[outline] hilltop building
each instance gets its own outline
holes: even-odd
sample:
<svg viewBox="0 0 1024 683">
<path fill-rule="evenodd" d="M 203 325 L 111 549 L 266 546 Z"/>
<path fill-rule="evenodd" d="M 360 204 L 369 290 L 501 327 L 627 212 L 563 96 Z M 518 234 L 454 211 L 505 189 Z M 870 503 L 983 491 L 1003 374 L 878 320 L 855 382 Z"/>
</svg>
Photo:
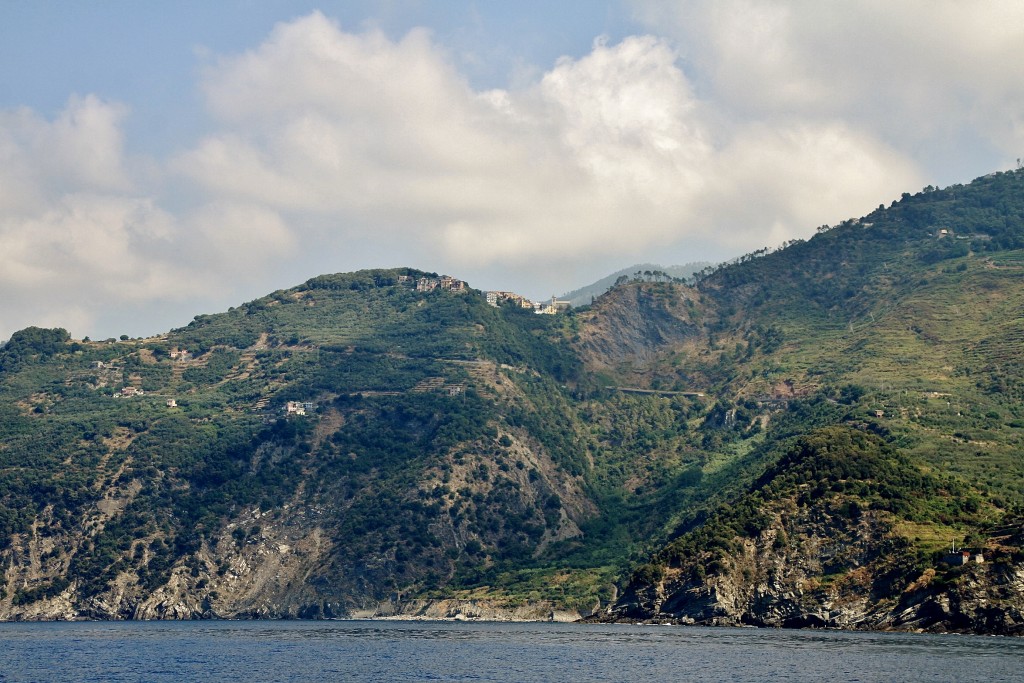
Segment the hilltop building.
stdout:
<svg viewBox="0 0 1024 683">
<path fill-rule="evenodd" d="M 315 410 L 315 404 L 311 402 L 287 401 L 285 408 L 285 413 L 289 416 L 293 415 L 300 416 L 304 416 Z"/>
<path fill-rule="evenodd" d="M 439 281 L 439 285 L 442 290 L 456 292 L 461 292 L 466 290 L 467 286 L 465 282 L 447 275 L 443 275 Z"/>
<path fill-rule="evenodd" d="M 535 302 L 533 305 L 534 309 L 537 314 L 542 314 L 553 315 L 557 313 L 566 311 L 570 306 L 570 301 L 557 300 L 553 295 L 550 302 Z"/>
<path fill-rule="evenodd" d="M 513 292 L 505 291 L 488 291 L 486 294 L 487 303 L 496 308 L 505 302 L 512 302 L 522 308 L 527 309 L 533 308 L 534 304 L 525 297 Z"/>
<path fill-rule="evenodd" d="M 552 315 L 567 310 L 572 304 L 568 301 L 558 300 L 553 295 L 550 301 L 540 302 L 534 302 L 517 293 L 505 291 L 486 291 L 486 297 L 487 303 L 492 306 L 497 307 L 506 302 L 510 302 L 524 309 L 532 309 L 535 313 Z"/>
<path fill-rule="evenodd" d="M 437 289 L 452 292 L 463 292 L 467 290 L 468 286 L 466 282 L 448 275 L 443 275 L 439 278 L 422 277 L 415 281 L 415 289 L 419 292 L 428 292 Z M 410 284 L 413 279 L 409 276 L 399 276 L 401 284 Z M 404 280 L 401 278 L 408 278 Z"/>
</svg>

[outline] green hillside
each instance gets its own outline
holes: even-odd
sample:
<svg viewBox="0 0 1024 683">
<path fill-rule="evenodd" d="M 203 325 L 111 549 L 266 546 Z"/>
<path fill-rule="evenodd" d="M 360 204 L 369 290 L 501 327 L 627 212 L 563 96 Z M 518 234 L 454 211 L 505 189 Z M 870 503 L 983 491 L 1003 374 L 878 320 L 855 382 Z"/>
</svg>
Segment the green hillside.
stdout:
<svg viewBox="0 0 1024 683">
<path fill-rule="evenodd" d="M 662 278 L 621 282 L 587 306 L 554 316 L 487 304 L 481 292 L 457 287 L 420 291 L 415 281 L 439 276 L 405 268 L 324 275 L 150 339 L 74 341 L 62 330 L 23 329 L 0 352 L 0 618 L 175 618 L 391 614 L 451 616 L 469 604 L 527 618 L 569 609 L 593 618 L 1014 632 L 1024 597 L 1003 586 L 1023 586 L 1019 528 L 1024 500 L 1024 277 L 1024 173 L 1014 171 L 941 190 L 931 189 L 799 241 L 700 273 L 694 286 Z M 943 563 L 944 550 L 954 541 L 989 560 L 968 570 Z"/>
<path fill-rule="evenodd" d="M 821 229 L 814 238 L 772 253 L 754 254 L 702 276 L 694 302 L 680 324 L 692 323 L 696 313 L 706 323 L 686 339 L 670 344 L 647 366 L 628 368 L 629 381 L 698 388 L 717 399 L 702 428 L 716 415 L 730 416 L 708 443 L 731 468 L 746 467 L 746 474 L 731 478 L 737 488 L 722 497 L 718 488 L 670 533 L 682 540 L 668 542 L 632 583 L 634 596 L 658 594 L 667 602 L 627 602 L 618 613 L 733 623 L 799 624 L 812 607 L 797 600 L 779 613 L 759 613 L 750 595 L 717 612 L 704 602 L 691 614 L 680 599 L 695 587 L 680 582 L 681 553 L 702 557 L 702 587 L 725 581 L 743 595 L 771 563 L 793 561 L 800 552 L 765 554 L 745 569 L 737 558 L 747 555 L 791 524 L 781 512 L 790 500 L 793 514 L 817 514 L 832 520 L 831 507 L 854 504 L 872 517 L 876 544 L 890 544 L 890 557 L 846 563 L 840 573 L 857 570 L 861 598 L 874 610 L 897 609 L 910 585 L 923 602 L 920 576 L 938 576 L 935 591 L 955 592 L 971 580 L 981 597 L 992 583 L 1017 581 L 998 572 L 1020 560 L 1019 545 L 1003 533 L 1019 527 L 1024 489 L 1024 405 L 1021 392 L 1022 349 L 1019 336 L 1024 313 L 1024 243 L 1024 173 L 988 175 L 968 186 L 926 191 L 860 219 Z M 832 425 L 878 437 L 920 481 L 897 477 L 882 465 L 828 482 L 803 482 L 804 492 L 773 488 L 778 476 L 790 476 L 795 463 L 779 457 L 795 442 Z M 807 622 L 842 626 L 955 628 L 991 632 L 1019 632 L 1021 619 L 988 623 L 976 615 L 903 621 L 867 616 Z M 1001 562 L 990 570 L 952 576 L 943 556 L 953 542 Z M 807 584 L 827 582 L 831 570 L 802 557 Z M 902 562 L 898 581 L 885 563 Z M 818 606 L 838 597 L 818 593 Z M 862 449 L 836 446 L 854 456 Z M 998 599 L 1019 605 L 1020 596 Z"/>
<path fill-rule="evenodd" d="M 555 319 L 490 308 L 478 293 L 420 292 L 398 281 L 398 275 L 425 276 L 415 271 L 369 271 L 350 275 L 324 276 L 215 316 L 199 316 L 188 326 L 154 339 L 72 343 L 63 332 L 29 329 L 14 335 L 3 354 L 2 540 L 9 565 L 38 545 L 43 552 L 3 593 L 12 609 L 74 588 L 73 610 L 85 610 L 125 582 L 140 598 L 168 582 L 183 566 L 200 591 L 225 574 L 224 545 L 262 544 L 268 516 L 280 525 L 301 525 L 288 510 L 297 508 L 329 548 L 309 560 L 300 594 L 351 607 L 394 590 L 445 585 L 483 564 L 526 558 L 592 513 L 578 478 L 585 457 L 554 412 L 564 399 L 555 382 L 569 379 L 579 364 L 562 348 L 545 340 Z M 306 404 L 303 415 L 285 413 L 291 401 Z M 316 580 L 331 585 L 326 598 L 316 590 Z"/>
</svg>

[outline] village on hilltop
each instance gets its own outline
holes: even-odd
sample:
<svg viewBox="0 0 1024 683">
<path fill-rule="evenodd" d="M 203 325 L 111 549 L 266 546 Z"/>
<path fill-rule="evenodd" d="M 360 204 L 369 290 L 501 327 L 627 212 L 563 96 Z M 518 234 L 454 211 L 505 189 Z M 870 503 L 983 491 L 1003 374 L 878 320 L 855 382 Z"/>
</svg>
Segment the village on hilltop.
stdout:
<svg viewBox="0 0 1024 683">
<path fill-rule="evenodd" d="M 496 307 L 510 305 L 542 315 L 553 315 L 568 310 L 571 306 L 569 301 L 560 300 L 553 296 L 550 300 L 537 302 L 512 291 L 484 291 L 487 304 Z M 403 274 L 398 276 L 397 284 L 424 293 L 439 291 L 455 293 L 467 293 L 472 290 L 466 282 L 450 275 L 432 276 L 419 276 Z M 115 399 L 139 399 L 148 395 L 163 401 L 168 409 L 177 409 L 181 407 L 175 397 L 169 397 L 158 392 L 149 395 L 139 384 L 139 378 L 135 378 L 110 394 Z M 443 377 L 430 377 L 409 390 L 413 393 L 440 393 L 453 397 L 462 396 L 466 385 L 447 383 Z M 97 373 L 96 388 L 103 388 L 122 381 L 123 371 L 121 364 L 114 360 L 91 362 L 91 368 Z M 179 377 L 190 367 L 202 367 L 207 361 L 187 349 L 176 346 L 166 350 L 167 358 L 173 363 Z M 273 413 L 281 412 L 287 417 L 304 417 L 317 411 L 316 403 L 307 400 L 297 401 L 292 400 L 277 409 L 266 413 L 265 418 L 269 420 Z M 252 408 L 258 412 L 266 412 L 270 403 L 270 398 L 263 397 Z M 399 395 L 398 391 L 360 391 L 359 395 Z M 488 368 L 490 364 L 480 361 L 451 361 Z M 160 335 L 159 339 L 167 340 L 166 335 Z M 107 343 L 116 343 L 112 338 Z"/>
<path fill-rule="evenodd" d="M 488 304 L 497 308 L 504 303 L 509 302 L 524 309 L 531 309 L 538 314 L 552 315 L 567 310 L 570 306 L 570 301 L 559 300 L 554 296 L 548 301 L 531 301 L 526 297 L 510 291 L 486 291 L 485 295 Z M 398 281 L 400 285 L 414 287 L 417 292 L 427 292 L 438 290 L 453 292 L 467 292 L 469 288 L 466 282 L 448 275 L 442 275 L 438 278 L 428 277 L 415 278 L 411 275 L 399 275 Z"/>
</svg>

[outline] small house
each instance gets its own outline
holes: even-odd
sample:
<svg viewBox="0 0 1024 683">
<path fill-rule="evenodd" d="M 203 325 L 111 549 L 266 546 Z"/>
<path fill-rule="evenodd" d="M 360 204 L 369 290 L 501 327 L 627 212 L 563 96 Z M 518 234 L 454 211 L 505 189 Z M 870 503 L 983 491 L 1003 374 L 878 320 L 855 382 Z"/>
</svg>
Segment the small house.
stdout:
<svg viewBox="0 0 1024 683">
<path fill-rule="evenodd" d="M 316 409 L 315 408 L 315 404 L 311 402 L 291 401 L 287 401 L 285 408 L 286 415 L 304 416 Z"/>
<path fill-rule="evenodd" d="M 973 552 L 961 549 L 961 550 L 948 553 L 943 557 L 943 562 L 952 566 L 964 566 L 973 563 L 982 565 L 985 561 L 983 553 L 979 552 Z"/>
<path fill-rule="evenodd" d="M 971 554 L 967 551 L 957 551 L 948 553 L 944 556 L 943 561 L 952 566 L 961 566 L 966 565 L 970 562 Z"/>
<path fill-rule="evenodd" d="M 465 291 L 466 287 L 466 283 L 465 282 L 448 275 L 443 275 L 438 282 L 439 287 L 445 291 L 458 292 Z"/>
</svg>

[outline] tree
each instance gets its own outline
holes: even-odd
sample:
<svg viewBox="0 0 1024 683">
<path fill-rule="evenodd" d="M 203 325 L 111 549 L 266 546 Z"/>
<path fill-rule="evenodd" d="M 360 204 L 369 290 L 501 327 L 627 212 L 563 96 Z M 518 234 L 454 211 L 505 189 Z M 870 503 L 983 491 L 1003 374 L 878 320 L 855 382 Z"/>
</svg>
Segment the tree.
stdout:
<svg viewBox="0 0 1024 683">
<path fill-rule="evenodd" d="M 69 333 L 63 328 L 51 328 L 28 327 L 13 334 L 11 338 L 0 350 L 0 369 L 10 369 L 36 355 L 45 358 L 53 355 L 65 349 L 70 337 Z"/>
</svg>

